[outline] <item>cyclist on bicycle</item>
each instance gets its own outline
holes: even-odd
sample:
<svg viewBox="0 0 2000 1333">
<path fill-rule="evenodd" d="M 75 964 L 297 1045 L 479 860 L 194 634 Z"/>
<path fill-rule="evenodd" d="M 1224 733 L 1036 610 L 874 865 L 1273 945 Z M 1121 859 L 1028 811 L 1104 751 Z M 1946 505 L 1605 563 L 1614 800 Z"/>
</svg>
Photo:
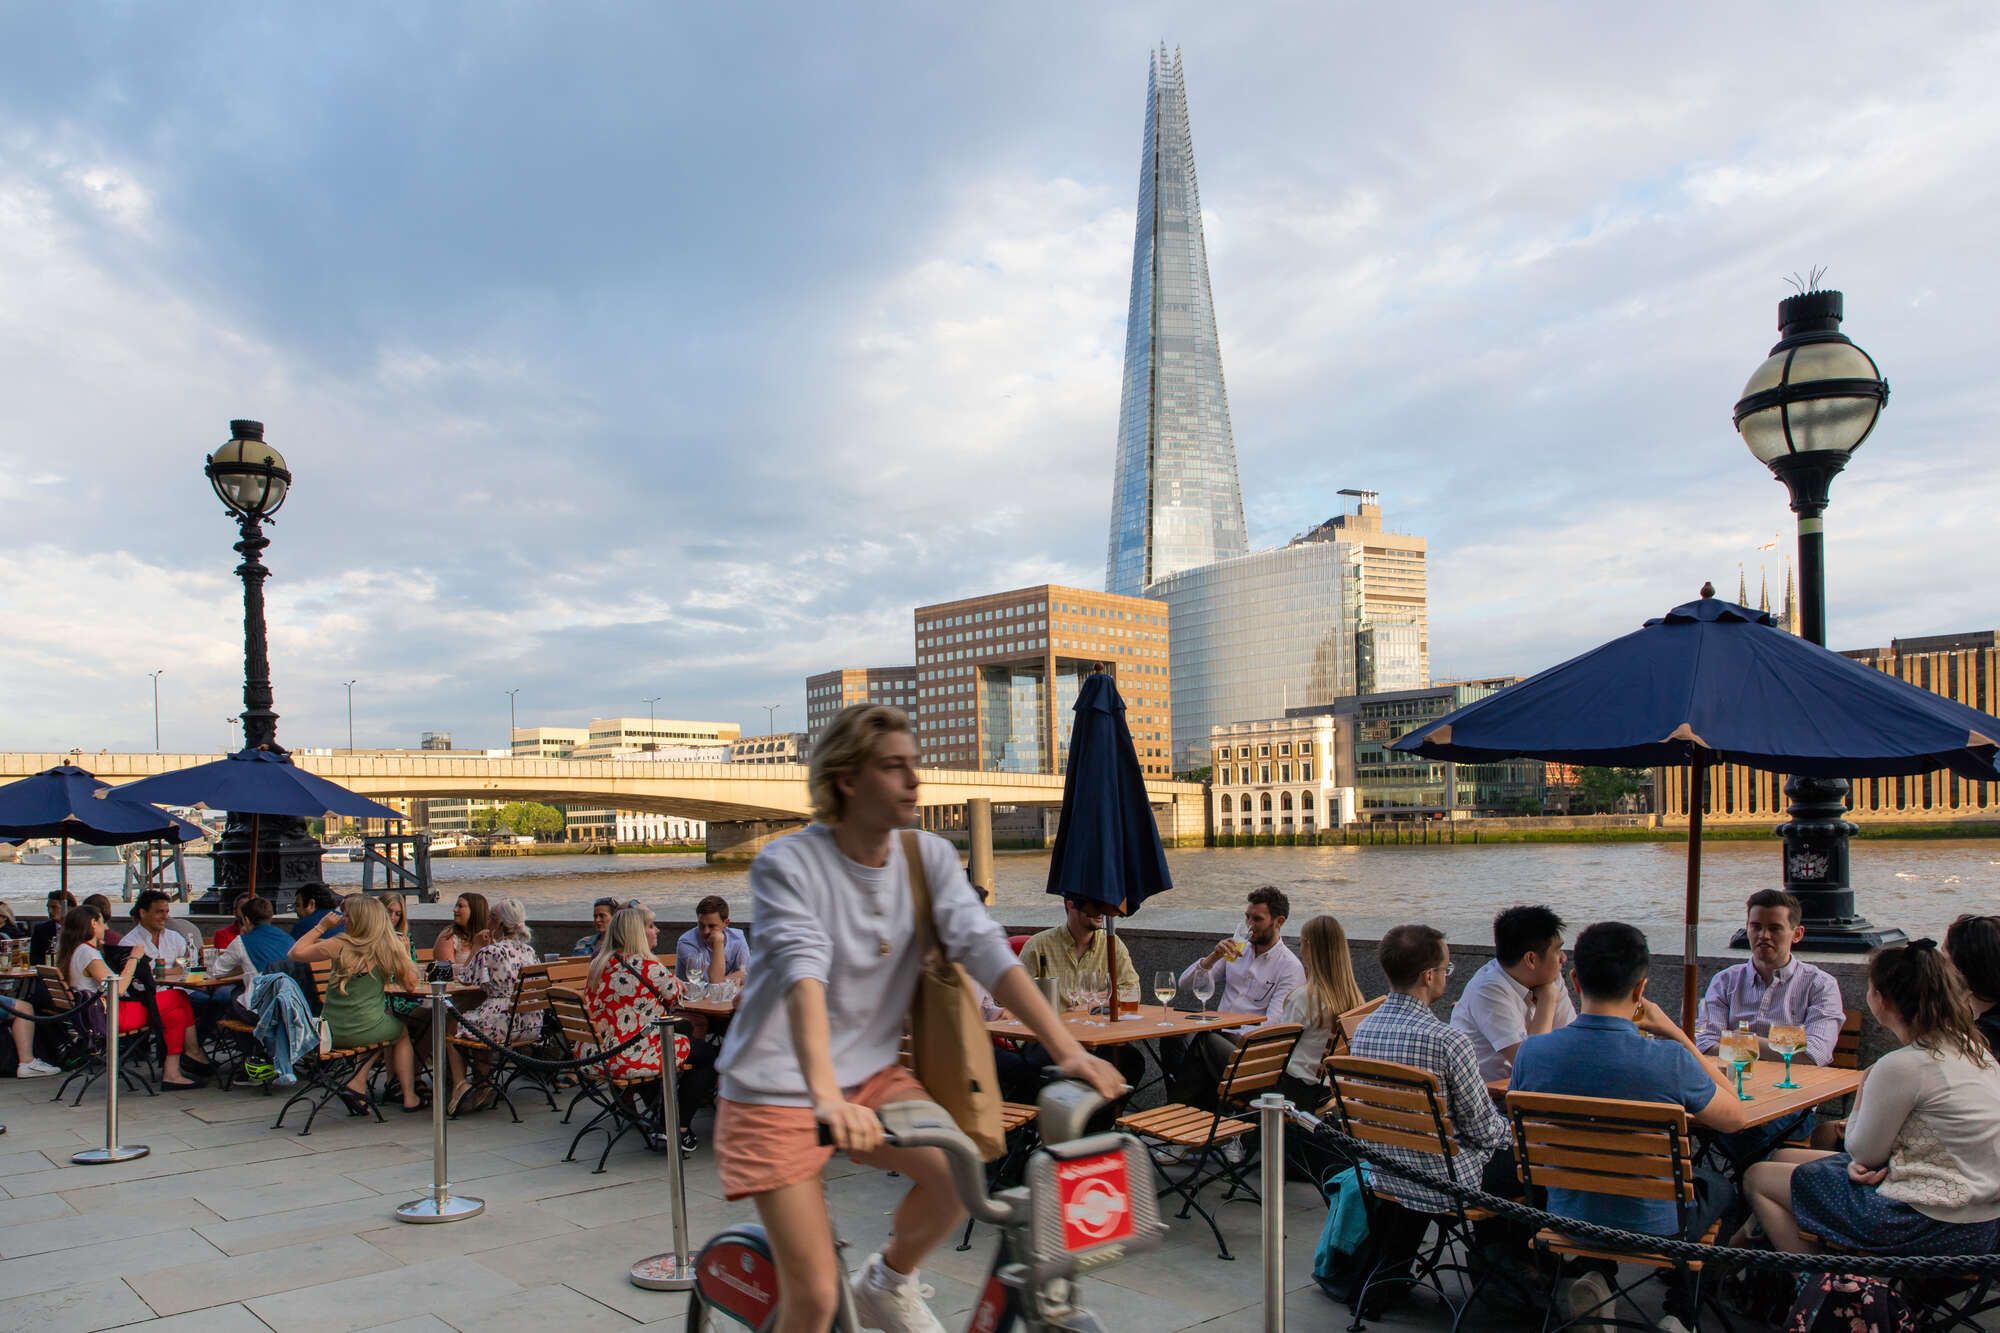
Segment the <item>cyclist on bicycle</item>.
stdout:
<svg viewBox="0 0 2000 1333">
<path fill-rule="evenodd" d="M 755 936 L 749 981 L 723 1049 L 715 1144 L 720 1177 L 728 1199 L 752 1198 L 767 1231 L 783 1297 L 778 1333 L 824 1333 L 837 1309 L 841 1276 L 820 1175 L 833 1150 L 817 1145 L 817 1124 L 826 1123 L 836 1144 L 867 1165 L 898 1172 L 913 1183 L 894 1216 L 891 1239 L 856 1272 L 850 1286 L 863 1326 L 891 1333 L 942 1331 L 915 1280 L 923 1256 L 962 1222 L 964 1214 L 940 1151 L 884 1149 L 877 1106 L 929 1097 L 899 1062 L 900 1042 L 921 969 L 901 832 L 916 819 L 916 747 L 910 723 L 901 710 L 858 704 L 838 714 L 814 750 L 809 777 L 815 823 L 763 850 L 750 871 Z M 1042 998 L 966 879 L 953 848 L 940 837 L 916 834 L 932 899 L 935 933 L 943 949 L 1044 1042 L 1061 1074 L 1084 1081 L 1108 1099 L 1122 1094 L 1125 1084 L 1113 1067 L 1083 1051 Z"/>
</svg>

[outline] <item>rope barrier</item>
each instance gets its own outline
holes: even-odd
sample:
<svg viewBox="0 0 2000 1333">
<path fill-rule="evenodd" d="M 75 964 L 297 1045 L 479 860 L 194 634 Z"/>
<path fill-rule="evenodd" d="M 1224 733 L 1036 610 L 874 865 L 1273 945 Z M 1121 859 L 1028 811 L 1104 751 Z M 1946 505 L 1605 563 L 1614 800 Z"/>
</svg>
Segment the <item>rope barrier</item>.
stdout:
<svg viewBox="0 0 2000 1333">
<path fill-rule="evenodd" d="M 1294 1110 L 1292 1119 L 1371 1170 L 1456 1198 L 1461 1206 L 1485 1209 L 1513 1221 L 1562 1232 L 1566 1237 L 1602 1248 L 1749 1269 L 1761 1269 L 1795 1274 L 1835 1272 L 1865 1276 L 1967 1277 L 2000 1275 L 2000 1254 L 1961 1256 L 1889 1256 L 1846 1253 L 1797 1254 L 1705 1244 L 1671 1237 L 1632 1232 L 1549 1213 L 1516 1200 L 1500 1198 L 1441 1175 L 1372 1157 L 1370 1145 L 1307 1113 Z"/>
<path fill-rule="evenodd" d="M 16 1006 L 18 1002 L 8 997 L 0 997 L 0 1009 L 9 1018 L 22 1020 L 37 1025 L 66 1021 L 102 1004 L 101 997 L 98 993 L 90 993 L 90 998 L 79 1002 L 71 1008 L 57 1013 L 43 1014 L 21 1013 Z"/>
<path fill-rule="evenodd" d="M 491 1050 L 525 1067 L 548 1072 L 566 1072 L 598 1065 L 652 1037 L 652 1032 L 643 1029 L 616 1046 L 602 1049 L 590 1056 L 567 1060 L 548 1060 L 525 1055 L 517 1048 L 500 1044 L 487 1037 L 476 1025 L 465 1022 L 465 1016 L 453 1001 L 445 999 L 444 1007 L 460 1020 L 458 1033 L 469 1035 Z"/>
</svg>

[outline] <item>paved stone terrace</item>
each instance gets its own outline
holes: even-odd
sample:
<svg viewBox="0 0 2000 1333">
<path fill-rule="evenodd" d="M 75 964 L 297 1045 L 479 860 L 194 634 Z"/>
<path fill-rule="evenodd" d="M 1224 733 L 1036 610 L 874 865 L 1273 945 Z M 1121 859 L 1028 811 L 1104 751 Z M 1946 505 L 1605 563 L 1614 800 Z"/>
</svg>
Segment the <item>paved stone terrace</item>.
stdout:
<svg viewBox="0 0 2000 1333">
<path fill-rule="evenodd" d="M 622 1143 L 600 1176 L 587 1160 L 563 1163 L 570 1135 L 543 1103 L 522 1100 L 523 1124 L 513 1124 L 501 1108 L 451 1126 L 454 1184 L 487 1202 L 485 1215 L 458 1223 L 412 1227 L 393 1218 L 394 1205 L 427 1192 L 431 1175 L 430 1117 L 387 1110 L 388 1124 L 324 1113 L 309 1137 L 270 1127 L 280 1101 L 248 1088 L 121 1099 L 125 1143 L 150 1145 L 151 1156 L 111 1166 L 72 1166 L 70 1153 L 102 1142 L 103 1096 L 94 1088 L 78 1109 L 50 1101 L 56 1080 L 4 1081 L 0 1090 L 0 1327 L 55 1333 L 131 1326 L 222 1333 L 242 1331 L 606 1329 L 681 1321 L 686 1297 L 632 1287 L 628 1265 L 671 1244 L 663 1158 Z M 1232 1203 L 1222 1217 L 1238 1261 L 1221 1262 L 1199 1218 L 1173 1222 L 1167 1250 L 1129 1260 L 1087 1283 L 1087 1302 L 1113 1330 L 1261 1330 L 1258 1208 Z M 1345 1327 L 1347 1315 L 1313 1287 L 1308 1271 L 1323 1212 L 1309 1186 L 1288 1186 L 1288 1323 L 1301 1330 Z M 837 1159 L 830 1169 L 831 1205 L 856 1259 L 881 1242 L 904 1184 Z M 967 1254 L 943 1247 L 923 1276 L 938 1289 L 932 1305 L 948 1328 L 961 1328 L 990 1255 L 991 1232 L 981 1228 Z M 688 1220 L 697 1241 L 751 1210 L 723 1202 L 706 1148 L 688 1166 Z M 1445 1328 L 1433 1306 L 1423 1305 L 1371 1328 Z"/>
</svg>

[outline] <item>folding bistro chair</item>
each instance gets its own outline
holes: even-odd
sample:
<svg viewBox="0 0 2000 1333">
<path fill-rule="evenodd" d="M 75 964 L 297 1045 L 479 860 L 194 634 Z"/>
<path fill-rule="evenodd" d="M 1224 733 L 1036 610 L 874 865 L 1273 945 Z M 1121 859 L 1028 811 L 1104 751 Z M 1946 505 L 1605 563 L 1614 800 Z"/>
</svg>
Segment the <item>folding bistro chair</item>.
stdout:
<svg viewBox="0 0 2000 1333">
<path fill-rule="evenodd" d="M 1454 1331 L 1497 1272 L 1480 1258 L 1472 1227 L 1495 1216 L 1489 1210 L 1467 1206 L 1456 1197 L 1403 1184 L 1400 1198 L 1392 1175 L 1381 1171 L 1379 1180 L 1363 1169 L 1361 1194 L 1372 1237 L 1388 1235 L 1404 1213 L 1434 1229 L 1434 1238 L 1428 1246 L 1419 1237 L 1409 1273 L 1383 1273 L 1384 1265 L 1394 1256 L 1380 1252 L 1351 1298 L 1352 1329 L 1363 1328 L 1362 1312 L 1371 1293 L 1384 1286 L 1428 1287 L 1452 1311 Z M 1461 1151 L 1452 1117 L 1435 1073 L 1409 1065 L 1350 1056 L 1332 1056 L 1327 1063 L 1333 1089 L 1333 1114 L 1340 1129 L 1352 1138 L 1369 1143 L 1438 1157 L 1437 1174 L 1453 1178 L 1453 1163 Z M 1443 1281 L 1447 1272 L 1458 1276 L 1461 1294 L 1455 1298 Z"/>
<path fill-rule="evenodd" d="M 1298 1108 L 1323 1118 L 1330 1112 L 1332 1102 L 1330 1061 L 1348 1051 L 1354 1033 L 1361 1022 L 1376 1011 L 1387 995 L 1377 997 L 1337 1016 L 1330 1027 L 1326 1049 L 1320 1063 L 1320 1080 L 1327 1088 L 1317 1104 Z M 1339 1171 L 1326 1169 L 1329 1161 L 1339 1164 L 1341 1170 L 1354 1164 L 1347 1154 L 1301 1137 L 1287 1135 L 1288 1166 L 1313 1183 L 1323 1203 L 1329 1201 L 1328 1179 Z"/>
<path fill-rule="evenodd" d="M 541 1016 L 548 1010 L 549 964 L 535 964 L 522 967 L 509 1008 L 506 1051 L 499 1051 L 475 1035 L 454 1031 L 448 1038 L 450 1045 L 459 1051 L 469 1073 L 461 1103 L 483 1089 L 492 1091 L 496 1100 L 505 1103 L 515 1124 L 521 1120 L 508 1092 L 516 1080 L 526 1078 L 545 1094 L 551 1110 L 556 1110 L 554 1092 L 541 1078 L 512 1058 L 513 1053 L 532 1050 L 544 1044 Z M 513 1037 L 522 1017 L 532 1017 L 531 1036 Z M 451 1118 L 457 1118 L 457 1109 L 451 1110 Z"/>
<path fill-rule="evenodd" d="M 1221 1179 L 1230 1182 L 1221 1202 L 1261 1200 L 1249 1178 L 1258 1154 L 1245 1150 L 1240 1160 L 1231 1162 L 1226 1149 L 1234 1141 L 1254 1142 L 1255 1124 L 1237 1116 L 1254 1096 L 1275 1087 L 1302 1029 L 1298 1024 L 1279 1024 L 1256 1029 L 1240 1037 L 1229 1066 L 1218 1081 L 1215 1110 L 1175 1102 L 1118 1117 L 1117 1126 L 1148 1140 L 1183 1151 L 1186 1170 L 1177 1180 L 1163 1169 L 1160 1197 L 1173 1192 L 1185 1201 L 1177 1217 L 1185 1219 L 1191 1210 L 1199 1213 L 1212 1229 L 1221 1259 L 1234 1260 L 1212 1214 L 1199 1201 L 1206 1186 Z"/>
<path fill-rule="evenodd" d="M 119 1040 L 120 1085 L 154 1096 L 160 1076 L 159 1062 L 164 1048 L 156 1020 L 151 1018 L 137 1029 L 116 1035 L 108 1034 L 108 1012 L 100 994 L 98 1004 L 69 1019 L 66 1045 L 75 1047 L 82 1060 L 64 1077 L 52 1100 L 62 1100 L 73 1084 L 79 1085 L 71 1105 L 78 1106 L 91 1085 L 107 1071 L 108 1041 Z M 35 969 L 56 1013 L 74 1009 L 79 999 L 58 967 L 45 963 Z"/>
<path fill-rule="evenodd" d="M 313 1123 L 320 1111 L 343 1092 L 359 1070 L 389 1050 L 393 1042 L 382 1042 L 352 1047 L 335 1047 L 323 1053 L 316 1047 L 297 1054 L 293 1065 L 300 1079 L 297 1088 L 283 1105 L 273 1125 L 273 1129 L 281 1127 L 291 1108 L 302 1101 L 310 1102 L 307 1118 L 299 1133 L 302 1137 L 310 1134 Z M 323 999 L 331 983 L 331 960 L 321 960 L 311 964 L 315 993 Z M 385 1121 L 374 1095 L 372 1078 L 364 1081 L 360 1094 L 366 1110 L 379 1122 Z"/>
<path fill-rule="evenodd" d="M 580 1088 L 569 1109 L 572 1114 L 578 1102 L 588 1099 L 598 1110 L 575 1135 L 563 1161 L 574 1161 L 577 1147 L 589 1132 L 602 1132 L 607 1140 L 593 1173 L 603 1173 L 610 1150 L 628 1132 L 637 1129 L 650 1146 L 653 1140 L 653 1126 L 637 1093 L 648 1084 L 659 1085 L 657 1077 L 619 1078 L 610 1075 L 605 1060 L 575 1070 Z M 615 1044 L 605 1042 L 578 992 L 565 987 L 550 986 L 546 992 L 548 1008 L 559 1025 L 567 1059 L 588 1059 Z M 663 1052 L 663 1058 L 671 1058 L 671 1052 Z"/>
<path fill-rule="evenodd" d="M 1512 1091 L 1506 1094 L 1520 1176 L 1528 1190 L 1554 1188 L 1671 1202 L 1682 1212 L 1696 1204 L 1695 1155 L 1689 1132 L 1689 1118 L 1682 1106 L 1659 1103 Z M 1705 1261 L 1671 1258 L 1657 1253 L 1612 1251 L 1571 1239 L 1558 1228 L 1543 1228 L 1532 1241 L 1538 1251 L 1568 1259 L 1592 1259 L 1639 1267 L 1640 1273 L 1629 1282 L 1619 1282 L 1616 1271 L 1607 1279 L 1612 1290 L 1608 1300 L 1568 1321 L 1556 1322 L 1553 1284 L 1543 1333 L 1566 1327 L 1654 1329 L 1653 1321 L 1618 1318 L 1615 1305 L 1647 1280 L 1672 1274 L 1691 1283 L 1697 1297 L 1730 1328 L 1729 1318 L 1699 1284 Z M 1699 1239 L 1704 1244 L 1714 1244 L 1721 1224 L 1718 1218 Z M 1564 1279 L 1558 1266 L 1554 1285 Z"/>
</svg>

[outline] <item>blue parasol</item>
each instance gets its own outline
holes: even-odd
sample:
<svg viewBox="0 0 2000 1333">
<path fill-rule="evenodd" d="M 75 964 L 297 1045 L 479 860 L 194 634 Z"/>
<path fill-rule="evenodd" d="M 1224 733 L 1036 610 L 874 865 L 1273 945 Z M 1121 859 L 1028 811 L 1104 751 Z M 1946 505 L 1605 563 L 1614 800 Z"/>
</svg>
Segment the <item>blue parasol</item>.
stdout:
<svg viewBox="0 0 2000 1333">
<path fill-rule="evenodd" d="M 178 843 L 204 836 L 201 828 L 130 796 L 77 766 L 65 764 L 0 787 L 0 839 L 56 838 L 61 841 L 61 885 L 67 890 L 68 844 L 73 840 L 102 847 L 156 839 Z"/>
</svg>

